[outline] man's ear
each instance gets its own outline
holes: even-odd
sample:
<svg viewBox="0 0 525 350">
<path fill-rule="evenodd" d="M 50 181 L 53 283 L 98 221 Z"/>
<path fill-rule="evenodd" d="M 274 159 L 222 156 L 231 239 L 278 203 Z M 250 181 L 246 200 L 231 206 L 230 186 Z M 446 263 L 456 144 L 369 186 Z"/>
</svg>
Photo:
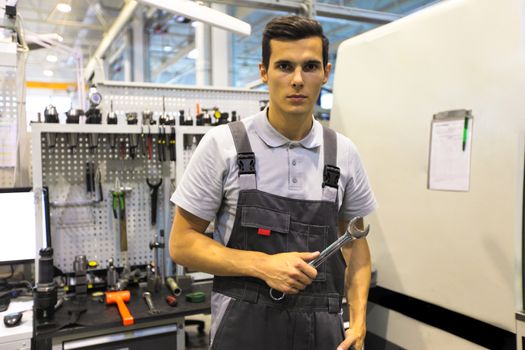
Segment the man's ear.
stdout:
<svg viewBox="0 0 525 350">
<path fill-rule="evenodd" d="M 268 74 L 266 69 L 263 64 L 264 63 L 259 63 L 259 69 L 260 77 L 263 82 L 263 83 L 267 83 L 268 79 Z"/>
<path fill-rule="evenodd" d="M 332 67 L 332 65 L 331 63 L 327 63 L 326 67 L 324 69 L 324 73 L 323 84 L 327 83 L 327 82 L 329 78 Z"/>
</svg>

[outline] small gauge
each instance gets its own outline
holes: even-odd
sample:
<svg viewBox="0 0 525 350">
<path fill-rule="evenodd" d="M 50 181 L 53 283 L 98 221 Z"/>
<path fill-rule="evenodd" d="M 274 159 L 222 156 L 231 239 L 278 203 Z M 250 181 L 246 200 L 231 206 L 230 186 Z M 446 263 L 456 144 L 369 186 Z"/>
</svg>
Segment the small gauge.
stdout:
<svg viewBox="0 0 525 350">
<path fill-rule="evenodd" d="M 91 104 L 96 107 L 97 106 L 102 102 L 102 95 L 99 93 L 95 87 L 91 87 L 89 91 L 88 98 Z"/>
</svg>

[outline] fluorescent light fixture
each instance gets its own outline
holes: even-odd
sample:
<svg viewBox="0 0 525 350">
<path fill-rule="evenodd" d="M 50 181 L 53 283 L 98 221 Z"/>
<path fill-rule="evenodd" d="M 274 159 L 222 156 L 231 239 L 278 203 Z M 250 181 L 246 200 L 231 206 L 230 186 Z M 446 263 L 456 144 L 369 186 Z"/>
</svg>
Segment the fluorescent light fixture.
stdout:
<svg viewBox="0 0 525 350">
<path fill-rule="evenodd" d="M 43 71 L 43 75 L 47 77 L 52 77 L 54 74 L 52 70 L 49 70 L 47 69 Z"/>
<path fill-rule="evenodd" d="M 58 61 L 58 57 L 55 55 L 49 54 L 51 55 L 47 55 L 46 60 L 49 62 L 54 63 Z"/>
<path fill-rule="evenodd" d="M 167 45 L 163 47 L 163 51 L 165 52 L 169 52 L 173 50 L 173 48 L 171 46 Z"/>
<path fill-rule="evenodd" d="M 198 54 L 199 54 L 197 49 L 196 48 L 192 50 L 187 54 L 187 58 L 195 60 L 198 58 Z"/>
<path fill-rule="evenodd" d="M 251 25 L 234 17 L 228 15 L 224 13 L 188 0 L 139 0 L 143 3 L 173 13 L 184 16 L 197 21 L 201 21 L 213 26 L 217 27 L 243 35 L 247 36 L 251 34 Z"/>
<path fill-rule="evenodd" d="M 71 7 L 68 3 L 60 2 L 56 5 L 56 9 L 60 12 L 65 13 L 67 13 L 71 12 L 72 8 Z"/>
</svg>

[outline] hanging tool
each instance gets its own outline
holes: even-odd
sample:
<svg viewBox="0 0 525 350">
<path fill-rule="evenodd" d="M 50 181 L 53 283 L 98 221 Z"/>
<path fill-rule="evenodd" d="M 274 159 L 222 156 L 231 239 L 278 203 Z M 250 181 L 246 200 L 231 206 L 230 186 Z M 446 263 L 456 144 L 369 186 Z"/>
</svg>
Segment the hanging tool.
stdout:
<svg viewBox="0 0 525 350">
<path fill-rule="evenodd" d="M 138 144 L 138 134 L 134 133 L 130 133 L 129 136 L 129 155 L 133 160 L 136 156 L 136 151 Z M 126 116 L 127 124 L 130 125 L 137 125 L 138 121 L 137 113 L 132 112 L 134 113 L 127 113 Z"/>
<path fill-rule="evenodd" d="M 156 183 L 152 183 L 148 177 L 146 181 L 150 189 L 151 205 L 151 225 L 156 225 L 157 208 L 158 190 L 160 186 L 162 183 L 162 178 Z"/>
<path fill-rule="evenodd" d="M 175 128 L 171 126 L 171 130 L 169 138 L 169 147 L 170 161 L 176 161 L 176 139 Z"/>
<path fill-rule="evenodd" d="M 102 96 L 97 90 L 95 86 L 91 86 L 89 91 L 88 98 L 90 105 L 89 109 L 86 113 L 86 124 L 102 124 L 102 115 L 99 109 L 97 108 L 100 104 L 102 100 Z M 92 154 L 98 146 L 98 133 L 93 133 L 88 135 L 88 146 Z"/>
<path fill-rule="evenodd" d="M 122 291 L 106 292 L 106 304 L 117 304 L 118 309 L 124 326 L 134 325 L 134 319 L 126 306 L 125 302 L 128 302 L 130 299 L 130 292 L 126 290 L 127 291 Z"/>
<path fill-rule="evenodd" d="M 95 174 L 94 184 L 96 187 L 95 193 L 98 189 L 98 195 L 94 196 L 96 197 L 96 202 L 102 202 L 104 199 L 103 195 L 102 182 L 102 178 L 101 173 L 99 168 L 97 167 Z"/>
<path fill-rule="evenodd" d="M 148 110 L 142 112 L 142 121 L 140 146 L 142 155 L 144 156 L 148 155 L 148 159 L 151 159 L 148 148 L 148 142 L 147 137 L 144 131 L 146 125 L 148 128 L 148 136 L 150 133 L 150 126 L 156 124 L 156 122 L 153 118 L 153 112 Z"/>
<path fill-rule="evenodd" d="M 50 105 L 45 108 L 44 115 L 45 119 L 45 123 L 59 123 L 59 120 L 58 113 L 55 106 L 51 105 Z M 46 136 L 46 142 L 48 149 L 54 149 L 56 145 L 56 136 L 58 136 L 54 133 L 47 133 Z"/>
<path fill-rule="evenodd" d="M 112 191 L 113 197 L 113 208 L 114 218 L 119 219 L 120 237 L 120 252 L 127 251 L 127 232 L 125 212 L 125 192 L 122 190 Z"/>
<path fill-rule="evenodd" d="M 363 238 L 367 236 L 370 229 L 370 224 L 363 230 L 359 229 L 357 226 L 357 221 L 361 219 L 360 217 L 355 217 L 348 224 L 346 232 L 342 235 L 335 241 L 322 251 L 319 256 L 315 259 L 309 262 L 309 265 L 317 269 L 321 264 L 325 262 L 328 258 L 340 250 L 345 244 L 354 240 Z M 278 301 L 283 299 L 285 297 L 285 293 L 270 288 L 270 297 L 274 300 Z"/>
<path fill-rule="evenodd" d="M 166 135 L 165 128 L 159 126 L 159 132 L 157 138 L 158 157 L 158 161 L 162 162 L 166 160 L 165 145 L 166 147 Z"/>
<path fill-rule="evenodd" d="M 67 113 L 66 111 L 66 124 L 79 124 L 80 120 L 80 116 L 84 115 L 83 111 L 79 109 L 75 109 L 71 108 Z M 66 134 L 67 145 L 71 150 L 75 149 L 78 145 L 78 134 L 76 133 L 70 133 Z"/>
<path fill-rule="evenodd" d="M 86 163 L 86 192 L 91 195 L 91 194 L 95 193 L 95 166 L 94 162 L 90 161 L 89 161 L 87 162 Z"/>
<path fill-rule="evenodd" d="M 113 107 L 113 102 L 111 99 L 110 106 L 110 111 L 107 115 L 107 124 L 110 125 L 117 125 L 118 123 L 118 117 L 116 113 L 114 112 Z M 115 148 L 116 144 L 116 135 L 112 133 L 111 132 L 108 136 L 108 140 L 109 146 L 113 149 Z"/>
<path fill-rule="evenodd" d="M 166 125 L 168 122 L 169 117 L 166 113 L 165 104 L 165 96 L 163 96 L 162 99 L 162 113 L 159 117 L 159 125 Z"/>
</svg>

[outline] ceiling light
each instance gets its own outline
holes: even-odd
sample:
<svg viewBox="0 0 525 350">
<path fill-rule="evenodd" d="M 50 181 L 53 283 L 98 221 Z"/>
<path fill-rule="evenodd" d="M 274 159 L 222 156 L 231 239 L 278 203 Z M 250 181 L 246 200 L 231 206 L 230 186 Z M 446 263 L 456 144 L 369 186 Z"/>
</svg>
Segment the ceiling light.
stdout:
<svg viewBox="0 0 525 350">
<path fill-rule="evenodd" d="M 68 3 L 59 2 L 56 6 L 56 9 L 60 12 L 64 13 L 68 13 L 71 12 L 72 8 L 71 7 Z"/>
<path fill-rule="evenodd" d="M 43 71 L 44 76 L 51 77 L 53 76 L 53 71 L 51 70 L 47 70 L 47 69 Z"/>
<path fill-rule="evenodd" d="M 196 48 L 192 50 L 187 54 L 187 56 L 189 59 L 193 59 L 194 60 L 198 58 L 198 54 L 199 54 L 197 49 Z"/>
<path fill-rule="evenodd" d="M 162 9 L 175 14 L 184 16 L 190 19 L 201 21 L 217 27 L 243 35 L 251 35 L 251 26 L 250 24 L 232 16 L 230 16 L 224 13 L 188 0 L 180 0 L 176 1 L 168 0 L 141 0 L 141 2 L 157 8 Z"/>
<path fill-rule="evenodd" d="M 58 57 L 54 55 L 50 55 L 52 54 L 48 55 L 47 54 L 46 60 L 49 62 L 54 63 L 58 61 Z"/>
<path fill-rule="evenodd" d="M 171 46 L 167 45 L 163 47 L 163 51 L 165 52 L 169 52 L 173 50 L 173 48 Z"/>
</svg>

